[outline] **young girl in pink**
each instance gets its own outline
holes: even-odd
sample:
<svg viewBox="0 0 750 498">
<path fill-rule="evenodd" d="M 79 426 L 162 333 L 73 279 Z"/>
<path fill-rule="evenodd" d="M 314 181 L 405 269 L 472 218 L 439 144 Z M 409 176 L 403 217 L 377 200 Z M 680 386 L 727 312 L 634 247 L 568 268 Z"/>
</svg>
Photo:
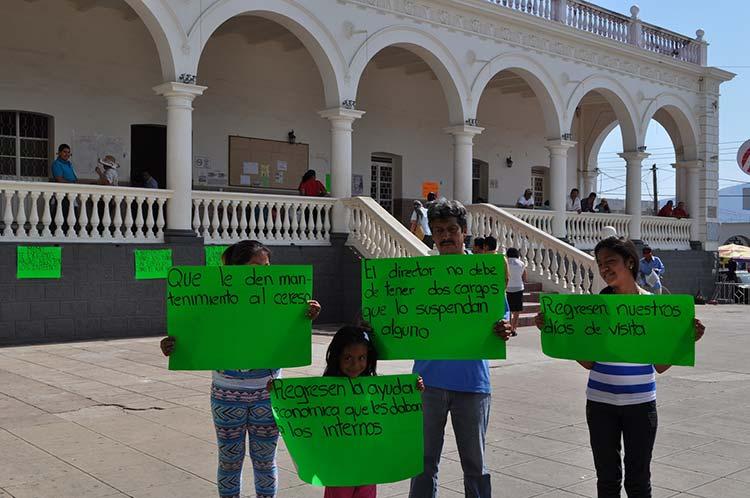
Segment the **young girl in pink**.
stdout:
<svg viewBox="0 0 750 498">
<path fill-rule="evenodd" d="M 328 348 L 326 355 L 326 367 L 323 375 L 355 378 L 361 376 L 376 376 L 377 353 L 372 342 L 369 329 L 359 326 L 345 326 L 338 330 Z M 326 487 L 324 498 L 376 498 L 376 484 L 350 487 Z M 417 386 L 420 391 L 425 388 L 420 377 L 417 382 Z"/>
</svg>

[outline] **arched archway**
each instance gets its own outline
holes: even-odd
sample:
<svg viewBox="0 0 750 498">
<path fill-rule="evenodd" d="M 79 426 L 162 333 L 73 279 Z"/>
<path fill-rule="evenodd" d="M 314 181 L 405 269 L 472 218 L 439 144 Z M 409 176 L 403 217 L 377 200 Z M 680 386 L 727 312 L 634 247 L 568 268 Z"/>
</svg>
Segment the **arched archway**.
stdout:
<svg viewBox="0 0 750 498">
<path fill-rule="evenodd" d="M 691 111 L 689 105 L 681 98 L 671 94 L 663 93 L 658 96 L 649 106 L 644 113 L 641 123 L 642 135 L 641 141 L 645 142 L 645 137 L 652 119 L 662 125 L 669 135 L 675 150 L 675 156 L 678 161 L 688 161 L 697 159 L 697 145 L 699 141 L 698 133 L 699 127 L 695 116 Z"/>
<path fill-rule="evenodd" d="M 80 0 L 5 0 L 2 7 L 9 21 L 0 33 L 5 87 L 0 94 L 0 109 L 19 112 L 19 125 L 12 130 L 22 144 L 20 150 L 30 150 L 22 141 L 38 138 L 41 131 L 25 130 L 21 119 L 25 113 L 48 116 L 48 150 L 19 155 L 22 164 L 28 156 L 43 164 L 45 155 L 49 165 L 59 144 L 66 143 L 72 147 L 74 165 L 81 180 L 96 180 L 96 159 L 105 155 L 114 155 L 120 166 L 118 170 L 119 184 L 126 185 L 130 179 L 133 150 L 131 125 L 138 123 L 164 124 L 164 101 L 151 90 L 153 86 L 164 81 L 165 75 L 175 70 L 170 46 L 155 11 L 133 0 L 112 0 L 105 2 L 91 2 Z M 24 174 L 25 166 L 21 164 L 19 177 L 50 178 L 48 167 L 34 168 L 33 174 Z"/>
<path fill-rule="evenodd" d="M 640 120 L 636 111 L 636 107 L 631 98 L 628 91 L 617 81 L 606 76 L 595 75 L 586 79 L 577 85 L 567 101 L 565 116 L 565 123 L 571 123 L 576 115 L 576 112 L 584 98 L 592 92 L 602 96 L 613 110 L 621 129 L 624 151 L 634 151 L 643 144 L 639 142 L 641 136 L 639 129 Z"/>
<path fill-rule="evenodd" d="M 486 63 L 475 79 L 472 86 L 469 113 L 473 116 L 477 115 L 481 98 L 488 85 L 499 74 L 504 71 L 510 72 L 521 78 L 531 89 L 539 102 L 544 120 L 546 138 L 552 139 L 560 137 L 565 127 L 561 120 L 563 113 L 561 98 L 551 77 L 541 65 L 529 58 L 521 54 L 504 54 Z"/>
<path fill-rule="evenodd" d="M 177 66 L 175 58 L 175 49 L 181 45 L 184 38 L 184 33 L 179 23 L 175 22 L 175 18 L 171 13 L 171 8 L 162 1 L 145 3 L 141 0 L 124 0 L 139 17 L 146 26 L 154 41 L 158 52 L 164 81 L 177 81 Z"/>
<path fill-rule="evenodd" d="M 552 79 L 542 67 L 522 54 L 501 55 L 487 63 L 477 76 L 472 89 L 472 100 L 478 121 L 485 130 L 475 138 L 474 155 L 489 160 L 489 175 L 490 187 L 487 191 L 490 203 L 513 207 L 521 194 L 537 182 L 534 168 L 543 165 L 550 166 L 550 156 L 547 147 L 549 140 L 560 140 L 564 133 L 561 118 L 562 114 L 559 95 Z M 549 182 L 541 181 L 537 195 L 541 198 L 540 207 L 551 194 Z"/>
<path fill-rule="evenodd" d="M 386 47 L 398 47 L 412 52 L 425 62 L 436 76 L 442 88 L 447 104 L 450 124 L 462 124 L 469 116 L 464 108 L 469 96 L 468 86 L 457 61 L 448 48 L 438 39 L 432 35 L 416 28 L 408 26 L 391 26 L 375 33 L 362 44 L 355 54 L 349 67 L 350 93 L 356 94 L 363 74 L 369 62 Z"/>
<path fill-rule="evenodd" d="M 313 13 L 304 7 L 292 3 L 269 0 L 257 0 L 250 3 L 245 0 L 226 0 L 209 6 L 188 32 L 187 37 L 190 45 L 197 48 L 196 53 L 191 56 L 191 69 L 196 73 L 206 44 L 211 36 L 227 21 L 237 16 L 250 15 L 268 19 L 286 28 L 301 42 L 313 58 L 319 71 L 323 84 L 326 107 L 338 107 L 342 102 L 345 61 L 343 54 L 334 37 Z"/>
</svg>

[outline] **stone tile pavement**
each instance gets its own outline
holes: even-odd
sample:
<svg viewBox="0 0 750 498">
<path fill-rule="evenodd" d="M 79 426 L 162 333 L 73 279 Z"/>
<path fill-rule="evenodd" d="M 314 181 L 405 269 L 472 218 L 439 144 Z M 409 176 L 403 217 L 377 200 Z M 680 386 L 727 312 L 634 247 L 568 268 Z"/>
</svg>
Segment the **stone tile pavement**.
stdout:
<svg viewBox="0 0 750 498">
<path fill-rule="evenodd" d="M 215 497 L 216 450 L 208 400 L 209 374 L 204 372 L 169 372 L 155 338 L 20 347 L 0 349 L 0 498 Z M 673 368 L 658 379 L 659 427 L 653 469 L 654 497 L 740 498 L 750 496 L 750 326 L 750 308 L 738 306 L 698 307 L 698 314 L 708 326 L 707 336 L 698 346 L 697 368 Z M 537 330 L 526 327 L 509 347 L 509 360 L 492 364 L 494 390 L 486 462 L 492 472 L 494 497 L 536 498 L 595 497 L 595 480 L 584 415 L 586 372 L 572 362 L 548 359 L 540 353 Z M 460 465 L 452 435 L 447 436 L 440 476 L 442 498 L 463 497 Z M 283 444 L 279 450 L 281 497 L 322 497 L 322 490 L 300 482 Z M 314 366 L 287 370 L 285 376 L 320 375 L 328 336 L 314 336 Z M 407 482 L 379 486 L 379 497 L 406 496 Z M 381 362 L 380 373 L 408 372 L 410 362 Z M 252 492 L 252 473 L 246 461 L 245 492 Z"/>
</svg>

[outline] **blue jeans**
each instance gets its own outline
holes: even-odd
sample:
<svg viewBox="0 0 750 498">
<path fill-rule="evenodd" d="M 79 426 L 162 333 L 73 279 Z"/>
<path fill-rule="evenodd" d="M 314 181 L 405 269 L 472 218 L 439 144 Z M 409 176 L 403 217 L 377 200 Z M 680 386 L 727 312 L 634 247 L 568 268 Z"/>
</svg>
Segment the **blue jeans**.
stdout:
<svg viewBox="0 0 750 498">
<path fill-rule="evenodd" d="M 485 436 L 490 414 L 490 393 L 471 393 L 427 387 L 422 394 L 424 422 L 424 472 L 411 480 L 409 498 L 435 498 L 438 492 L 438 467 L 443 446 L 445 427 L 448 413 L 450 413 L 464 477 L 465 498 L 491 498 L 491 478 L 484 465 Z"/>
</svg>

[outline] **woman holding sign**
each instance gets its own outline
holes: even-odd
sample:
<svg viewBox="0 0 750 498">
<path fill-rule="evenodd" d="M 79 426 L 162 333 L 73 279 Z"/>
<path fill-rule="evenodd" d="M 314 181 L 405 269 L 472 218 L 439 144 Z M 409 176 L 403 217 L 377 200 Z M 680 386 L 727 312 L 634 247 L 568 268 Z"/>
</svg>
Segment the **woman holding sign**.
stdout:
<svg viewBox="0 0 750 498">
<path fill-rule="evenodd" d="M 277 492 L 277 479 L 276 450 L 279 434 L 272 412 L 268 384 L 280 375 L 280 369 L 257 369 L 253 370 L 225 370 L 212 372 L 211 406 L 217 437 L 219 459 L 217 477 L 219 496 L 223 498 L 240 498 L 242 471 L 245 453 L 246 434 L 250 442 L 250 455 L 253 465 L 257 498 L 274 498 Z M 258 241 L 242 241 L 227 248 L 222 255 L 222 264 L 227 265 L 270 265 L 271 251 Z M 168 356 L 175 350 L 175 337 L 166 337 L 160 344 L 164 354 Z M 307 315 L 312 321 L 319 315 L 321 308 L 317 301 L 309 300 Z"/>
<path fill-rule="evenodd" d="M 656 394 L 655 373 L 664 373 L 671 365 L 659 365 L 624 363 L 611 363 L 592 361 L 577 361 L 580 365 L 590 371 L 587 392 L 586 416 L 597 477 L 598 498 L 619 497 L 622 479 L 622 462 L 620 454 L 620 440 L 624 440 L 625 489 L 629 498 L 651 498 L 650 465 L 657 428 Z M 600 275 L 607 285 L 600 293 L 621 295 L 650 294 L 637 285 L 639 258 L 633 243 L 628 240 L 609 237 L 599 242 L 594 251 Z M 700 321 L 695 319 L 695 341 L 703 336 L 705 328 Z M 536 325 L 541 331 L 544 327 L 544 317 L 541 313 L 536 316 Z"/>
</svg>

